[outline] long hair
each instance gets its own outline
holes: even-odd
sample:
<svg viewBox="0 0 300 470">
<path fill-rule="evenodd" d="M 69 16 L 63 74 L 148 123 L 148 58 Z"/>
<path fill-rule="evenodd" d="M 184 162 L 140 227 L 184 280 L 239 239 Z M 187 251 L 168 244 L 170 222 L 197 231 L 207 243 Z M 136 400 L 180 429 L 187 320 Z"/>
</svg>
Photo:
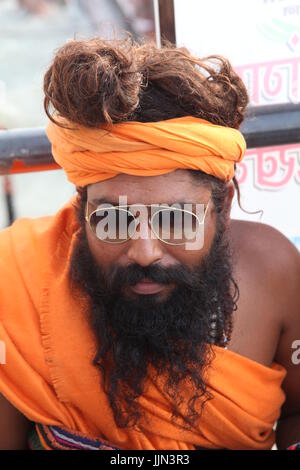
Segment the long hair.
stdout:
<svg viewBox="0 0 300 470">
<path fill-rule="evenodd" d="M 130 36 L 125 39 L 109 41 L 96 37 L 85 40 L 71 40 L 58 50 L 44 78 L 44 107 L 49 119 L 59 124 L 55 119 L 56 114 L 65 117 L 70 121 L 91 128 L 126 121 L 153 122 L 191 115 L 205 119 L 215 124 L 234 128 L 238 128 L 244 119 L 249 100 L 246 87 L 227 59 L 219 55 L 213 55 L 201 58 L 193 56 L 186 48 L 176 47 L 166 41 L 160 49 L 153 43 L 138 44 Z M 197 179 L 204 183 L 209 182 L 218 199 L 226 200 L 227 191 L 225 183 L 200 171 L 190 170 Z M 240 206 L 240 193 L 238 183 L 234 176 L 233 180 Z"/>
</svg>

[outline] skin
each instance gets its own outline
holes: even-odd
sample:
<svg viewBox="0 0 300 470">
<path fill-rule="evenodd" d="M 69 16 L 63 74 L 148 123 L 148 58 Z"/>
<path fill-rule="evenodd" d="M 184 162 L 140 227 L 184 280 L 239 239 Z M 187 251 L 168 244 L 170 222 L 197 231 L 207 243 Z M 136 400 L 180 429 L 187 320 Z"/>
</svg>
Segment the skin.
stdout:
<svg viewBox="0 0 300 470">
<path fill-rule="evenodd" d="M 191 183 L 191 179 L 184 170 L 179 170 L 169 174 L 153 177 L 143 177 L 143 184 L 139 177 L 122 174 L 110 180 L 90 185 L 88 189 L 88 200 L 92 201 L 101 198 L 118 203 L 119 195 L 127 195 L 128 204 L 171 204 L 182 201 L 191 202 L 195 201 L 206 205 L 210 197 L 210 190 L 206 188 L 199 188 Z M 87 235 L 90 248 L 95 259 L 106 269 L 115 263 L 124 266 L 135 262 L 142 266 L 146 266 L 156 262 L 165 267 L 180 263 L 184 263 L 191 267 L 196 266 L 207 252 L 212 242 L 215 230 L 215 215 L 213 211 L 209 211 L 206 218 L 204 242 L 203 250 L 195 251 L 185 250 L 184 247 L 176 247 L 165 244 L 159 240 L 151 237 L 149 226 L 147 239 L 141 238 L 117 245 L 100 243 L 91 231 L 87 229 Z"/>
<path fill-rule="evenodd" d="M 233 333 L 228 349 L 269 367 L 274 361 L 284 366 L 288 373 L 283 385 L 286 398 L 277 427 L 276 436 L 276 443 L 279 449 L 284 448 L 300 439 L 300 365 L 294 365 L 291 359 L 293 351 L 292 344 L 295 340 L 300 340 L 300 255 L 296 248 L 278 231 L 264 224 L 234 220 L 230 219 L 230 209 L 234 191 L 232 183 L 229 183 L 229 195 L 227 201 L 228 223 L 234 256 L 234 276 L 239 286 L 240 294 L 237 311 L 233 315 Z M 104 197 L 110 201 L 118 201 L 119 195 L 127 195 L 128 204 L 136 203 L 147 204 L 164 203 L 171 204 L 180 201 L 207 203 L 210 197 L 210 189 L 203 187 L 191 179 L 191 175 L 182 169 L 168 174 L 154 177 L 139 177 L 123 174 L 109 180 L 90 185 L 88 189 L 88 201 Z M 106 270 L 115 263 L 125 266 L 135 263 L 145 266 L 156 263 L 166 267 L 178 263 L 183 263 L 190 267 L 197 266 L 210 248 L 215 231 L 216 218 L 213 205 L 211 205 L 206 216 L 203 249 L 195 251 L 190 251 L 183 248 L 170 246 L 150 236 L 150 230 L 148 226 L 149 236 L 145 239 L 131 240 L 123 244 L 115 245 L 100 242 L 87 226 L 88 243 L 94 257 Z M 28 420 L 24 425 L 24 418 L 3 399 L 0 402 L 1 425 L 0 430 L 0 449 L 9 448 L 22 448 L 27 431 Z M 158 295 L 166 296 L 173 286 L 168 286 Z M 2 431 L 10 425 L 9 437 Z"/>
<path fill-rule="evenodd" d="M 27 436 L 30 430 L 32 423 L 6 400 L 1 394 L 0 397 L 0 417 L 1 415 L 0 424 L 0 450 L 24 450 L 28 449 L 27 444 Z"/>
</svg>

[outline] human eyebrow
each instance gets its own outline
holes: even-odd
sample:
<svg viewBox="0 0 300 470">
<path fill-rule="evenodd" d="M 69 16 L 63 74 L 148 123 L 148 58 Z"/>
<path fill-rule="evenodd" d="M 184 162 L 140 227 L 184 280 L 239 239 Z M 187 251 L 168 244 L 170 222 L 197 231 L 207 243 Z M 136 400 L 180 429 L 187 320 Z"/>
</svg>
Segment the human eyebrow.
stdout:
<svg viewBox="0 0 300 470">
<path fill-rule="evenodd" d="M 183 208 L 187 205 L 193 205 L 197 204 L 195 202 L 185 201 L 174 201 L 176 202 L 166 203 L 160 204 L 163 206 L 167 206 L 171 208 L 174 207 L 174 208 L 178 208 L 185 209 Z"/>
<path fill-rule="evenodd" d="M 98 205 L 104 204 L 112 206 L 118 206 L 119 204 L 119 203 L 115 201 L 111 201 L 105 198 L 96 198 L 98 199 L 93 199 L 87 202 L 95 206 L 100 206 Z"/>
<path fill-rule="evenodd" d="M 194 202 L 188 201 L 173 201 L 175 202 L 163 203 L 156 203 L 148 204 L 148 206 L 157 206 L 168 207 L 172 208 L 172 207 L 184 209 L 185 204 L 186 205 L 190 205 L 194 206 L 196 204 L 194 200 Z M 92 199 L 88 202 L 96 207 L 100 205 L 105 204 L 111 206 L 120 206 L 119 201 L 115 201 L 109 200 L 104 197 L 100 198 Z M 127 204 L 126 207 L 128 207 L 138 205 L 143 205 L 145 204 L 133 203 L 131 204 Z"/>
</svg>

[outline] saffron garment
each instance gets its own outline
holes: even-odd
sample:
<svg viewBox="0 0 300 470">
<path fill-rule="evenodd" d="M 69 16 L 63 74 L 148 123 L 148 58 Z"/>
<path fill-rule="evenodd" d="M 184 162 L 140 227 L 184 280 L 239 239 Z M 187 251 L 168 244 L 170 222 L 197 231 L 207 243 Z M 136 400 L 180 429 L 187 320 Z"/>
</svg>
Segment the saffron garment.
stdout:
<svg viewBox="0 0 300 470">
<path fill-rule="evenodd" d="M 170 399 L 163 391 L 164 377 L 155 382 L 150 372 L 144 393 L 138 400 L 145 413 L 146 421 L 141 421 L 138 429 L 120 429 L 115 424 L 108 400 L 101 386 L 99 371 L 92 364 L 97 345 L 88 321 L 88 300 L 77 290 L 71 290 L 69 279 L 69 262 L 79 228 L 74 209 L 75 196 L 56 215 L 34 219 L 20 219 L 0 233 L 0 340 L 6 344 L 6 364 L 0 364 L 0 392 L 5 397 L 30 420 L 41 425 L 58 427 L 70 433 L 76 433 L 119 449 L 158 449 L 191 450 L 198 446 L 213 449 L 270 449 L 274 442 L 273 426 L 279 415 L 285 396 L 281 386 L 287 372 L 281 365 L 274 363 L 270 368 L 235 353 L 214 345 L 215 357 L 208 371 L 208 389 L 215 397 L 206 403 L 202 417 L 189 431 L 185 430 L 179 421 L 171 422 L 171 408 Z M 186 392 L 188 397 L 189 388 L 187 383 Z"/>
<path fill-rule="evenodd" d="M 184 169 L 201 170 L 220 179 L 227 181 L 231 180 L 234 174 L 234 164 L 241 161 L 246 151 L 246 141 L 239 130 L 228 127 L 216 125 L 206 120 L 189 116 L 156 122 L 124 122 L 115 124 L 110 128 L 88 128 L 72 123 L 62 118 L 55 119 L 68 128 L 63 128 L 50 121 L 46 133 L 52 145 L 52 153 L 56 161 L 64 170 L 70 182 L 78 186 L 83 186 L 108 179 L 122 173 L 139 176 L 155 176 L 171 172 L 177 169 Z"/>
</svg>

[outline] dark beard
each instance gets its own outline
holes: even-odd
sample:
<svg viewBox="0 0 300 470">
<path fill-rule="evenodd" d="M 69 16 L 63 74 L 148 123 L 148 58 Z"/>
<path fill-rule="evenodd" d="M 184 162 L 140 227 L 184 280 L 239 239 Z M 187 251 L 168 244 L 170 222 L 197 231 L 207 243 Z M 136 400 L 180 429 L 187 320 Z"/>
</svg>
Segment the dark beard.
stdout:
<svg viewBox="0 0 300 470">
<path fill-rule="evenodd" d="M 156 371 L 156 377 L 164 375 L 166 379 L 164 392 L 172 399 L 172 418 L 181 417 L 183 426 L 190 426 L 199 416 L 199 411 L 195 407 L 196 402 L 201 397 L 201 411 L 205 402 L 212 397 L 206 388 L 204 374 L 213 357 L 211 343 L 214 338 L 216 344 L 224 347 L 224 338 L 230 339 L 232 313 L 235 309 L 238 296 L 238 288 L 232 276 L 231 254 L 225 225 L 219 220 L 211 249 L 198 267 L 192 271 L 184 265 L 177 265 L 166 269 L 154 264 L 144 268 L 137 264 L 126 267 L 114 266 L 109 272 L 105 272 L 95 261 L 90 251 L 83 224 L 72 257 L 70 269 L 70 280 L 86 294 L 90 302 L 90 323 L 99 347 L 92 363 L 101 371 L 102 385 L 108 397 L 117 425 L 121 427 L 134 426 L 142 415 L 136 400 L 144 392 L 144 383 L 149 365 Z M 146 277 L 157 283 L 172 283 L 176 286 L 166 300 L 158 300 L 157 295 L 136 296 L 133 300 L 124 295 L 124 286 L 133 285 Z M 183 403 L 180 387 L 184 390 L 184 381 L 188 378 L 194 389 L 192 396 L 187 400 L 185 414 L 179 413 L 178 405 Z M 215 336 L 211 336 L 211 317 L 212 313 L 217 313 Z"/>
</svg>

